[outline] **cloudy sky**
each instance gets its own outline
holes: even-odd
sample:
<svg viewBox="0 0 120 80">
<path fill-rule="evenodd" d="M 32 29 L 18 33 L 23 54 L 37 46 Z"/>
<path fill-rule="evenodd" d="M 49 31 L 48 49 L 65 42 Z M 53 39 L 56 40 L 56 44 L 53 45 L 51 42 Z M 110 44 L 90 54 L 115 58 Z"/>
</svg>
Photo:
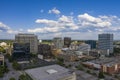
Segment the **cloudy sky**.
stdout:
<svg viewBox="0 0 120 80">
<path fill-rule="evenodd" d="M 98 34 L 103 33 L 113 33 L 114 35 L 114 39 L 120 39 L 120 1 L 118 0 L 0 0 L 0 39 L 14 39 L 15 34 L 20 33 L 33 33 L 37 35 L 38 35 L 39 39 L 51 39 L 54 37 L 66 37 L 64 36 L 72 37 L 72 39 L 91 39 L 95 40 L 98 38 Z"/>
</svg>

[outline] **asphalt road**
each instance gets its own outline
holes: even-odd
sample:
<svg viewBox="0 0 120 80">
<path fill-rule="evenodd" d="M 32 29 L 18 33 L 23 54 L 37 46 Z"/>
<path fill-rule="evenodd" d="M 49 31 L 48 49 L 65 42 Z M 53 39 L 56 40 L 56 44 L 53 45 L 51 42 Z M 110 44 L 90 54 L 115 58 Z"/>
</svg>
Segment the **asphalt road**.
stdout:
<svg viewBox="0 0 120 80">
<path fill-rule="evenodd" d="M 20 71 L 17 71 L 12 68 L 12 63 L 9 63 L 8 59 L 5 60 L 5 61 L 8 67 L 9 71 L 8 73 L 5 73 L 3 78 L 0 78 L 0 80 L 8 80 L 12 77 L 13 77 L 17 80 L 18 80 L 19 77 L 21 73 Z"/>
</svg>

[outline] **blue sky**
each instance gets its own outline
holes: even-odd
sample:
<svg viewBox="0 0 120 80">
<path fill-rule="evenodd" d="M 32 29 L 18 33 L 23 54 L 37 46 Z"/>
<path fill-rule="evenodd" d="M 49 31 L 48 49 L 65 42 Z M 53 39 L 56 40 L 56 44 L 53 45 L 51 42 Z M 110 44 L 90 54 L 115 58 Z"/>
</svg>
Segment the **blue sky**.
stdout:
<svg viewBox="0 0 120 80">
<path fill-rule="evenodd" d="M 14 35 L 18 33 L 33 33 L 37 35 L 38 35 L 39 39 L 51 39 L 58 36 L 61 37 L 68 36 L 73 38 L 74 39 L 97 39 L 97 35 L 101 33 L 113 33 L 115 38 L 116 39 L 120 39 L 119 37 L 120 35 L 120 8 L 119 10 L 120 4 L 119 6 L 120 2 L 119 0 L 0 0 L 0 39 L 14 39 Z"/>
</svg>

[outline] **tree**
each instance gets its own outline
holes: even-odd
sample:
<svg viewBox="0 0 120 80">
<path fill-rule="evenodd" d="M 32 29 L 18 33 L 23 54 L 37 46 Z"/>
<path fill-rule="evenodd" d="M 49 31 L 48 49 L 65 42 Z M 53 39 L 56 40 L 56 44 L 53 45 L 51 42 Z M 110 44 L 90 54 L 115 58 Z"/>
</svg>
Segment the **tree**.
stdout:
<svg viewBox="0 0 120 80">
<path fill-rule="evenodd" d="M 101 70 L 98 75 L 98 78 L 103 79 L 101 78 L 105 78 L 104 74 Z"/>
<path fill-rule="evenodd" d="M 19 80 L 34 80 L 26 74 L 24 76 L 23 74 L 19 76 Z"/>
<path fill-rule="evenodd" d="M 84 70 L 82 65 L 80 65 L 76 66 L 77 69 L 80 70 Z"/>
<path fill-rule="evenodd" d="M 11 54 L 6 54 L 5 57 L 8 58 L 9 62 L 13 62 L 13 60 L 12 56 L 9 55 Z"/>
<path fill-rule="evenodd" d="M 4 48 L 0 46 L 0 52 L 5 53 L 6 52 Z"/>
<path fill-rule="evenodd" d="M 12 77 L 8 80 L 14 80 L 16 79 Z"/>
<path fill-rule="evenodd" d="M 91 73 L 91 71 L 89 70 L 85 71 L 88 73 Z"/>
<path fill-rule="evenodd" d="M 64 66 L 64 59 L 60 57 L 58 57 L 57 60 L 57 64 L 62 65 L 60 66 Z"/>
<path fill-rule="evenodd" d="M 12 65 L 15 70 L 20 70 L 20 66 L 15 60 Z"/>
<path fill-rule="evenodd" d="M 2 76 L 4 75 L 2 71 L 0 71 L 0 77 L 4 77 Z"/>
</svg>

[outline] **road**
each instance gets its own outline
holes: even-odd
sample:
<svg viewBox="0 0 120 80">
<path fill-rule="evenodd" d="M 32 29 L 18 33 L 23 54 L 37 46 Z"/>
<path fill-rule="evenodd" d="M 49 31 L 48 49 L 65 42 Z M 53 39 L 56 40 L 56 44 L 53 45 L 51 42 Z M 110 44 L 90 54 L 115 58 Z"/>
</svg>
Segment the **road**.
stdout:
<svg viewBox="0 0 120 80">
<path fill-rule="evenodd" d="M 19 77 L 21 73 L 20 71 L 17 71 L 12 68 L 12 63 L 9 63 L 8 59 L 5 59 L 6 65 L 8 66 L 9 72 L 7 73 L 5 73 L 3 78 L 0 78 L 0 80 L 8 80 L 12 77 L 13 77 L 17 80 L 18 80 Z"/>
</svg>

